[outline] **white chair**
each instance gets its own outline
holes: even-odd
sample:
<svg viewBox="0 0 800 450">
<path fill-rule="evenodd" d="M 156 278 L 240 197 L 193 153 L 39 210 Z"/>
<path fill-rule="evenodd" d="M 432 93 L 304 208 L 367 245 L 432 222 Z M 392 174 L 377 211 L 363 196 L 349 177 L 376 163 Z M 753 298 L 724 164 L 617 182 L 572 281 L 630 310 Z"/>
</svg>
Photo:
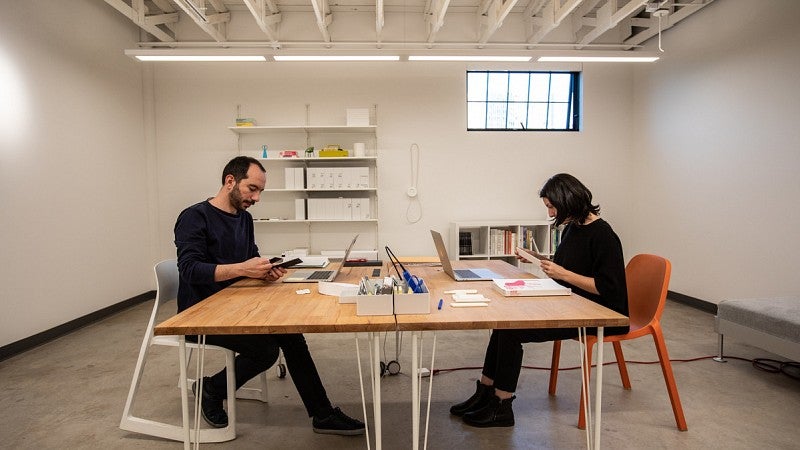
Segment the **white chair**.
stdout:
<svg viewBox="0 0 800 450">
<path fill-rule="evenodd" d="M 159 308 L 165 303 L 176 298 L 178 289 L 178 273 L 176 260 L 172 259 L 159 262 L 154 267 L 157 284 L 157 294 L 141 347 L 129 392 L 119 427 L 125 430 L 178 441 L 184 441 L 185 431 L 183 424 L 177 425 L 141 418 L 133 415 L 132 411 L 144 369 L 146 358 L 152 345 L 168 346 L 178 348 L 179 344 L 179 336 L 154 336 L 153 332 Z M 262 388 L 258 389 L 244 387 L 235 392 L 234 352 L 219 346 L 205 345 L 206 350 L 224 352 L 226 361 L 227 389 L 227 410 L 230 424 L 224 428 L 203 428 L 199 430 L 198 441 L 202 443 L 221 442 L 233 440 L 236 436 L 235 423 L 236 417 L 235 398 L 259 400 L 266 403 L 268 398 L 266 372 L 259 375 Z M 182 406 L 184 423 L 188 421 L 188 404 Z M 186 346 L 190 349 L 188 361 L 191 357 L 191 349 L 199 348 L 198 344 L 186 342 Z M 182 399 L 188 399 L 189 392 L 181 392 Z M 194 380 L 188 379 L 184 386 L 190 386 Z M 196 439 L 194 431 L 191 435 L 192 442 Z"/>
</svg>

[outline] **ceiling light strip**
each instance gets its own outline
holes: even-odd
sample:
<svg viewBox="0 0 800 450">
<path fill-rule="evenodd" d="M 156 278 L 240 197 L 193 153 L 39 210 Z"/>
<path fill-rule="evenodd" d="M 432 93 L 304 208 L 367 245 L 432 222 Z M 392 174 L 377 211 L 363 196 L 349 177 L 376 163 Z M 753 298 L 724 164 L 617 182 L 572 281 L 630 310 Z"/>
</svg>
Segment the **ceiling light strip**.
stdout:
<svg viewBox="0 0 800 450">
<path fill-rule="evenodd" d="M 500 62 L 527 62 L 531 60 L 532 56 L 493 56 L 489 55 L 469 56 L 460 56 L 454 55 L 450 56 L 422 55 L 410 55 L 408 58 L 409 61 L 465 61 Z"/>
<path fill-rule="evenodd" d="M 537 62 L 653 62 L 659 59 L 659 57 L 645 57 L 623 56 L 543 56 L 538 58 Z"/>
<path fill-rule="evenodd" d="M 250 61 L 265 62 L 267 57 L 263 56 L 249 55 L 136 55 L 135 58 L 141 61 L 166 62 L 168 61 L 173 62 L 228 62 L 237 61 L 246 62 Z"/>
<path fill-rule="evenodd" d="M 314 55 L 275 55 L 273 57 L 275 61 L 399 61 L 400 57 L 396 55 Z"/>
</svg>

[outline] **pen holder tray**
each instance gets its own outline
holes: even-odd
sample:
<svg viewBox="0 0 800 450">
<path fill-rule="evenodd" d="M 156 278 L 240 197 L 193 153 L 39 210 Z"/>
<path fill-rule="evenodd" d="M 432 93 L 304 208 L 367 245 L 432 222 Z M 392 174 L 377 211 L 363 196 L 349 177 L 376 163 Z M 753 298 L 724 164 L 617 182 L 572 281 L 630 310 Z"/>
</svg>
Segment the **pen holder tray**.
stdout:
<svg viewBox="0 0 800 450">
<path fill-rule="evenodd" d="M 393 298 L 392 294 L 380 294 L 378 295 L 355 295 L 355 300 L 358 316 L 373 315 L 393 315 Z"/>
<path fill-rule="evenodd" d="M 427 289 L 427 286 L 423 286 L 424 292 L 418 293 L 394 293 L 394 313 L 399 315 L 418 314 L 430 314 L 431 307 L 430 302 L 430 294 Z"/>
</svg>

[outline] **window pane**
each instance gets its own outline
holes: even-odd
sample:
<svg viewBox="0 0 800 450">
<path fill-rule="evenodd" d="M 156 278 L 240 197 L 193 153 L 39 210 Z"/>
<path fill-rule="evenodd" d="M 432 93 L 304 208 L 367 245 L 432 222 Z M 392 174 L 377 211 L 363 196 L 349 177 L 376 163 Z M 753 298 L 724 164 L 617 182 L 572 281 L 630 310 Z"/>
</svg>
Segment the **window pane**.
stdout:
<svg viewBox="0 0 800 450">
<path fill-rule="evenodd" d="M 531 74 L 530 91 L 529 101 L 534 102 L 544 102 L 548 101 L 550 84 L 550 73 L 535 73 Z"/>
<path fill-rule="evenodd" d="M 487 128 L 502 129 L 506 128 L 506 103 L 502 102 L 488 102 L 488 108 L 486 126 Z"/>
<path fill-rule="evenodd" d="M 511 129 L 521 129 L 527 127 L 526 123 L 527 105 L 526 103 L 508 103 L 508 116 L 506 124 L 506 128 Z"/>
<path fill-rule="evenodd" d="M 558 74 L 552 74 L 551 81 L 550 98 L 548 99 L 552 102 L 568 102 L 569 100 L 571 78 L 571 74 L 565 73 L 560 73 Z"/>
<path fill-rule="evenodd" d="M 528 89 L 529 73 L 511 73 L 509 80 L 509 92 L 508 101 L 520 101 L 524 102 L 528 97 Z"/>
<path fill-rule="evenodd" d="M 483 102 L 469 102 L 468 105 L 468 128 L 473 129 L 482 129 L 486 127 L 486 104 Z"/>
<path fill-rule="evenodd" d="M 567 104 L 563 103 L 551 103 L 549 108 L 548 127 L 550 129 L 567 129 Z"/>
<path fill-rule="evenodd" d="M 528 110 L 528 121 L 527 128 L 532 129 L 547 129 L 547 104 L 543 103 L 530 103 Z"/>
<path fill-rule="evenodd" d="M 485 71 L 467 72 L 467 129 L 472 130 L 497 130 L 501 131 L 520 130 L 558 130 L 579 131 L 580 118 L 576 113 L 579 109 L 579 72 Z"/>
<path fill-rule="evenodd" d="M 489 73 L 488 82 L 488 101 L 506 101 L 508 97 L 508 73 L 498 73 Z"/>
<path fill-rule="evenodd" d="M 468 101 L 485 101 L 486 99 L 487 80 L 488 74 L 485 72 L 468 72 L 467 85 L 468 94 L 467 97 Z"/>
</svg>

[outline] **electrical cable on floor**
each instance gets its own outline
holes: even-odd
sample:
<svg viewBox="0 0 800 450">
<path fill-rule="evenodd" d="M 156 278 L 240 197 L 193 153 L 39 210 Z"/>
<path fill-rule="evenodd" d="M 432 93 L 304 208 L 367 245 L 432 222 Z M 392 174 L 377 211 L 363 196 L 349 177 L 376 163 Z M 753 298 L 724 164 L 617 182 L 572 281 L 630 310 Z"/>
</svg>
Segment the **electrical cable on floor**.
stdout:
<svg viewBox="0 0 800 450">
<path fill-rule="evenodd" d="M 772 373 L 781 373 L 795 380 L 800 380 L 800 363 L 791 361 L 780 361 L 764 358 L 758 358 L 750 359 L 727 355 L 723 358 L 750 362 L 757 369 Z M 483 368 L 479 366 L 474 366 L 470 367 L 463 367 L 439 369 L 433 369 L 430 375 L 437 375 L 462 370 L 479 370 Z M 670 362 L 691 362 L 716 358 L 716 356 L 704 356 L 686 359 L 670 359 Z M 626 364 L 660 364 L 659 360 L 649 361 L 637 361 L 625 360 Z M 522 365 L 522 368 L 528 369 L 543 370 L 550 371 L 551 367 L 533 366 Z M 577 370 L 581 366 L 572 366 L 570 367 L 559 367 L 559 371 Z M 613 365 L 617 364 L 616 360 L 603 363 L 603 366 Z"/>
</svg>

